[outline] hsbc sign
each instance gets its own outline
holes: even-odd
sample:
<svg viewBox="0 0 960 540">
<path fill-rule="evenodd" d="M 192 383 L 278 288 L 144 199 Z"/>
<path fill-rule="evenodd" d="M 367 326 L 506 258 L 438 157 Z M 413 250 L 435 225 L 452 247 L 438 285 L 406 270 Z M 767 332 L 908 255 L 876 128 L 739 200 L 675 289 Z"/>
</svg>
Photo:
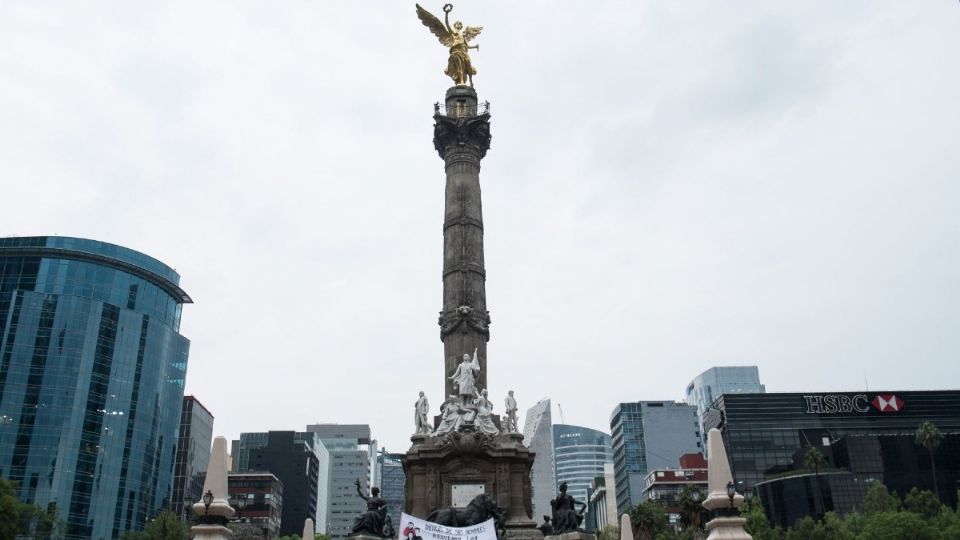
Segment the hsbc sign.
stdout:
<svg viewBox="0 0 960 540">
<path fill-rule="evenodd" d="M 872 397 L 865 394 L 824 394 L 822 395 L 803 395 L 807 414 L 813 414 L 869 413 L 872 408 L 882 413 L 895 413 L 901 411 L 905 404 L 903 400 L 894 394 L 883 394 Z"/>
</svg>

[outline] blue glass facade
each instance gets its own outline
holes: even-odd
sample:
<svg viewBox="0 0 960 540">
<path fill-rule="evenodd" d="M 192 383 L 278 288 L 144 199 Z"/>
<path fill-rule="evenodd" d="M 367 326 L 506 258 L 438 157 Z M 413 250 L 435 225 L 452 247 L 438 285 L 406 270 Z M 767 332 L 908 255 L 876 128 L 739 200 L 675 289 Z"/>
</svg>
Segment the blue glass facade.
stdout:
<svg viewBox="0 0 960 540">
<path fill-rule="evenodd" d="M 612 437 L 605 433 L 585 427 L 562 424 L 554 424 L 553 429 L 554 463 L 557 487 L 562 483 L 568 483 L 568 494 L 579 502 L 588 503 L 590 485 L 596 478 L 604 476 L 604 464 L 612 461 Z"/>
<path fill-rule="evenodd" d="M 178 332 L 182 304 L 191 300 L 179 287 L 179 274 L 153 258 L 126 248 L 97 241 L 62 237 L 0 238 L 0 476 L 19 482 L 20 499 L 45 508 L 53 504 L 66 524 L 67 538 L 110 539 L 119 537 L 123 531 L 142 529 L 146 520 L 168 505 L 189 344 Z"/>
<path fill-rule="evenodd" d="M 645 486 L 644 478 L 650 470 L 676 468 L 682 454 L 702 452 L 696 406 L 668 401 L 641 401 L 633 403 L 621 403 L 614 408 L 610 418 L 618 514 L 622 514 L 630 507 L 642 502 L 640 496 Z"/>
</svg>

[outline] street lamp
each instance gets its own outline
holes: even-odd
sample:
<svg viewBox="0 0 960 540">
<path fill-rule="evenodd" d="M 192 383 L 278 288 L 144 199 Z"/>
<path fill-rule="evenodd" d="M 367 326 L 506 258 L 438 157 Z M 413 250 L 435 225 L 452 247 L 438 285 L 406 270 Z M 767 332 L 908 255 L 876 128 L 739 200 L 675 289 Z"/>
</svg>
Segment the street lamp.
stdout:
<svg viewBox="0 0 960 540">
<path fill-rule="evenodd" d="M 734 515 L 734 499 L 737 493 L 735 484 L 731 480 L 726 486 L 726 492 L 729 499 L 729 512 L 731 516 Z"/>
<path fill-rule="evenodd" d="M 229 501 L 229 505 L 237 509 L 237 516 L 238 522 L 242 522 L 242 512 L 246 506 L 248 501 L 246 493 L 241 495 L 236 495 L 230 496 Z"/>
<path fill-rule="evenodd" d="M 211 490 L 208 490 L 202 497 L 202 501 L 205 507 L 205 517 L 208 517 L 209 512 L 209 508 L 212 503 L 214 499 L 214 496 Z"/>
<path fill-rule="evenodd" d="M 188 495 L 183 498 L 183 517 L 184 521 L 188 521 L 188 517 L 190 514 L 192 506 L 195 501 L 191 496 Z"/>
</svg>

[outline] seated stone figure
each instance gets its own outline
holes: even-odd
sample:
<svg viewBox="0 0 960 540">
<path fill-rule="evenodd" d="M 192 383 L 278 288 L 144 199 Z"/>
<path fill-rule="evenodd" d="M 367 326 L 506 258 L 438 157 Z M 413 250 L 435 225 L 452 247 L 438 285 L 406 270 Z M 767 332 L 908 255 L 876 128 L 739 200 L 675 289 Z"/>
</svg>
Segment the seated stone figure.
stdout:
<svg viewBox="0 0 960 540">
<path fill-rule="evenodd" d="M 358 495 L 367 502 L 367 510 L 355 519 L 350 536 L 359 535 L 366 535 L 382 537 L 385 536 L 386 510 L 386 502 L 379 496 L 380 490 L 376 487 L 371 487 L 371 496 L 365 496 L 361 490 L 360 480 L 358 478 L 355 483 Z"/>
<path fill-rule="evenodd" d="M 585 504 L 575 500 L 572 496 L 567 495 L 567 484 L 565 482 L 560 485 L 560 491 L 555 499 L 551 500 L 551 507 L 553 511 L 553 528 L 554 534 L 558 535 L 569 532 L 574 532 L 578 531 L 583 519 L 582 509 L 579 513 L 575 508 L 576 504 L 581 504 L 585 510 Z"/>
</svg>

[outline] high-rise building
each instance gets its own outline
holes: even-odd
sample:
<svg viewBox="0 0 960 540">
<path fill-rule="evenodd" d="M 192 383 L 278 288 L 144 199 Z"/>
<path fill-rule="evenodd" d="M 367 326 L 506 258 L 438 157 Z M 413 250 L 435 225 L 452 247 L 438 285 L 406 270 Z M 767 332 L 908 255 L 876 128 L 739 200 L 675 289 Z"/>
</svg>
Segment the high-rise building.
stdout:
<svg viewBox="0 0 960 540">
<path fill-rule="evenodd" d="M 339 540 L 351 533 L 354 518 L 366 509 L 365 502 L 357 495 L 355 482 L 359 479 L 364 493 L 369 493 L 370 483 L 373 473 L 371 466 L 371 457 L 376 458 L 376 447 L 368 424 L 315 424 L 305 428 L 318 437 L 320 444 L 321 475 L 324 481 L 319 485 L 317 532 L 329 534 L 333 539 Z"/>
<path fill-rule="evenodd" d="M 267 472 L 259 473 L 228 473 L 228 493 L 230 497 L 245 498 L 247 502 L 241 511 L 237 506 L 237 513 L 234 517 L 237 521 L 231 528 L 235 531 L 235 538 L 247 538 L 254 537 L 266 540 L 279 537 L 281 524 L 283 497 L 283 484 L 274 474 Z"/>
<path fill-rule="evenodd" d="M 318 452 L 320 444 L 314 434 L 309 432 L 276 431 L 256 433 L 241 433 L 240 438 L 233 446 L 234 472 L 244 473 L 251 472 L 269 472 L 278 478 L 283 486 L 283 499 L 280 528 L 280 535 L 302 534 L 304 520 L 308 517 L 316 521 L 317 515 L 317 497 L 320 474 Z"/>
<path fill-rule="evenodd" d="M 638 504 L 644 487 L 644 478 L 650 470 L 673 468 L 682 454 L 701 452 L 700 426 L 695 406 L 669 401 L 642 401 L 631 403 L 620 403 L 612 412 L 610 421 L 612 437 L 618 514 L 622 514 L 631 506 Z"/>
<path fill-rule="evenodd" d="M 211 448 L 214 417 L 195 397 L 187 395 L 183 399 L 180 420 L 180 425 L 174 465 L 173 485 L 171 499 L 171 505 L 177 516 L 185 515 L 184 510 L 194 502 L 201 500 L 203 485 Z"/>
<path fill-rule="evenodd" d="M 192 300 L 178 285 L 180 277 L 173 269 L 146 255 L 124 247 L 82 238 L 44 237 L 0 238 L 0 476 L 17 482 L 20 500 L 46 508 L 55 507 L 66 525 L 66 538 L 111 539 L 120 537 L 124 531 L 142 529 L 147 519 L 162 509 L 169 508 L 174 455 L 190 342 L 179 333 L 181 307 Z"/>
<path fill-rule="evenodd" d="M 724 394 L 714 404 L 715 408 L 704 416 L 704 427 L 721 429 L 734 478 L 742 490 L 755 488 L 761 495 L 768 517 L 777 524 L 787 526 L 802 515 L 821 515 L 827 511 L 842 513 L 858 506 L 871 482 L 880 482 L 903 496 L 913 487 L 939 493 L 944 503 L 952 507 L 957 504 L 957 486 L 960 480 L 960 391 L 937 391 L 806 392 L 802 393 Z M 944 439 L 934 453 L 936 475 L 935 486 L 930 453 L 916 444 L 916 429 L 927 420 L 943 431 Z M 803 457 L 810 448 L 816 449 L 827 461 L 817 479 L 806 469 Z"/>
<path fill-rule="evenodd" d="M 399 530 L 399 517 L 404 510 L 405 494 L 405 475 L 401 460 L 403 454 L 391 454 L 382 449 L 377 455 L 377 472 L 374 484 L 381 488 L 381 497 L 385 500 L 388 516 L 394 526 L 395 530 Z"/>
<path fill-rule="evenodd" d="M 602 476 L 597 476 L 591 483 L 589 502 L 589 512 L 587 518 L 589 525 L 598 530 L 609 526 L 619 526 L 614 489 L 615 481 L 613 462 L 604 463 Z"/>
<path fill-rule="evenodd" d="M 551 514 L 550 500 L 556 495 L 555 473 L 553 460 L 554 456 L 553 434 L 550 398 L 543 398 L 527 411 L 524 426 L 524 441 L 528 448 L 536 454 L 530 475 L 531 479 L 533 517 L 538 520 L 543 515 Z"/>
<path fill-rule="evenodd" d="M 564 482 L 568 484 L 568 494 L 579 502 L 588 503 L 590 483 L 597 477 L 603 475 L 605 463 L 612 461 L 612 441 L 610 435 L 593 429 L 573 425 L 555 424 L 553 428 L 553 435 L 555 482 L 557 486 Z"/>
<path fill-rule="evenodd" d="M 765 393 L 765 386 L 760 383 L 758 367 L 754 366 L 725 366 L 721 367 L 713 367 L 703 372 L 693 379 L 688 385 L 685 392 L 685 402 L 689 405 L 697 406 L 697 416 L 700 423 L 701 442 L 705 453 L 707 449 L 706 438 L 706 432 L 703 428 L 703 415 L 718 397 L 724 394 L 739 393 Z"/>
</svg>

